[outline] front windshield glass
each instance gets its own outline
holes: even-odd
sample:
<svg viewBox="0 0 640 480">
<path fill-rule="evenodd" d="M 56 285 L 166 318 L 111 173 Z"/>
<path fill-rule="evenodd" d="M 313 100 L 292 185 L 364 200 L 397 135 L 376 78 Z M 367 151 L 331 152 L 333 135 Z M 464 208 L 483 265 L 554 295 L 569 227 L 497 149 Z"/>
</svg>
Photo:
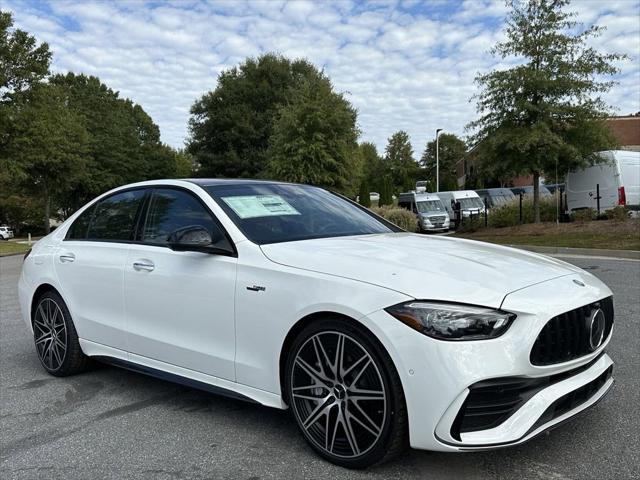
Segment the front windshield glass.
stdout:
<svg viewBox="0 0 640 480">
<path fill-rule="evenodd" d="M 460 203 L 462 210 L 477 209 L 481 209 L 485 207 L 481 199 L 477 197 L 469 197 L 467 198 L 461 198 L 458 200 Z"/>
<path fill-rule="evenodd" d="M 425 201 L 419 201 L 416 203 L 418 212 L 420 213 L 439 212 L 444 212 L 445 209 L 442 203 L 438 200 L 429 200 Z"/>
<path fill-rule="evenodd" d="M 320 188 L 302 185 L 258 183 L 239 185 L 218 185 L 204 187 L 248 239 L 258 244 L 265 244 L 317 238 L 386 233 L 401 230 L 377 218 L 364 209 L 339 196 Z"/>
</svg>

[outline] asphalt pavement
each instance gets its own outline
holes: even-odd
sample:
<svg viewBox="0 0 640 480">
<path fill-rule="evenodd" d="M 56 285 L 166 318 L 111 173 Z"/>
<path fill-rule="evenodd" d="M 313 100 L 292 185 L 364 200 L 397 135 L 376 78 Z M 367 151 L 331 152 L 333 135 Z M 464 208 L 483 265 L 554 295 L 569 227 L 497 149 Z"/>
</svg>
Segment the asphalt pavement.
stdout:
<svg viewBox="0 0 640 480">
<path fill-rule="evenodd" d="M 562 258 L 592 272 L 610 286 L 615 293 L 616 324 L 608 351 L 616 363 L 614 389 L 599 405 L 560 427 L 521 446 L 489 452 L 459 454 L 413 451 L 395 462 L 363 471 L 350 471 L 322 461 L 306 445 L 288 413 L 220 397 L 105 365 L 82 375 L 59 379 L 46 374 L 39 364 L 30 335 L 19 317 L 16 286 L 22 257 L 0 258 L 0 479 L 29 478 L 112 479 L 345 479 L 485 479 L 620 480 L 640 477 L 640 261 L 584 258 Z"/>
</svg>

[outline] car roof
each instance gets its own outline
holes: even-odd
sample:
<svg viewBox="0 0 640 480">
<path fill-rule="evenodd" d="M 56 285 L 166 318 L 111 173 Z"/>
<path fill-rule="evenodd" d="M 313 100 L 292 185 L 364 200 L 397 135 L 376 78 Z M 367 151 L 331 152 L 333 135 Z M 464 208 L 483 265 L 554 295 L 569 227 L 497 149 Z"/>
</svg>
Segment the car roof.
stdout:
<svg viewBox="0 0 640 480">
<path fill-rule="evenodd" d="M 188 179 L 181 179 L 181 180 L 193 183 L 202 187 L 211 186 L 245 185 L 258 184 L 292 184 L 287 182 L 267 180 L 253 179 L 245 179 L 241 178 L 237 179 L 227 178 L 192 178 Z"/>
</svg>

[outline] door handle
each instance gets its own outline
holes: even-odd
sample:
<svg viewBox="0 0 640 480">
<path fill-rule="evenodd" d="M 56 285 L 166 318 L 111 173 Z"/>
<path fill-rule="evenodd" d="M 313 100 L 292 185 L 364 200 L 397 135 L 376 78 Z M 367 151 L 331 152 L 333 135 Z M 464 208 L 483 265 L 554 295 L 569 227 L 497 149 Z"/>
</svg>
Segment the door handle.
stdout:
<svg viewBox="0 0 640 480">
<path fill-rule="evenodd" d="M 138 271 L 149 271 L 149 272 L 154 270 L 155 266 L 153 263 L 147 260 L 143 260 L 141 261 L 137 261 L 133 263 L 133 268 Z"/>
<path fill-rule="evenodd" d="M 70 263 L 75 261 L 75 255 L 72 253 L 67 253 L 59 255 L 59 258 L 62 264 L 63 263 Z"/>
</svg>

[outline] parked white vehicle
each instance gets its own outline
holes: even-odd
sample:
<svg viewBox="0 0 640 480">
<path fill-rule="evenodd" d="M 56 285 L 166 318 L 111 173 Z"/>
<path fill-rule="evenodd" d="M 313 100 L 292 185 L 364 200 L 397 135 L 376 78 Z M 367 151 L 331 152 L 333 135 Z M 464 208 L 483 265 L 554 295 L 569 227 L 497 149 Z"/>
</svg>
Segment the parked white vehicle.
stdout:
<svg viewBox="0 0 640 480">
<path fill-rule="evenodd" d="M 0 240 L 9 240 L 9 239 L 14 237 L 14 232 L 9 227 L 5 226 L 0 226 Z"/>
<path fill-rule="evenodd" d="M 565 187 L 568 212 L 588 208 L 597 209 L 597 187 L 599 184 L 600 202 L 600 210 L 604 211 L 619 206 L 625 206 L 632 210 L 640 210 L 640 152 L 626 151 L 607 151 L 598 153 L 606 162 L 568 173 Z"/>
<path fill-rule="evenodd" d="M 595 404 L 612 386 L 612 360 L 605 352 L 613 327 L 612 292 L 591 274 L 562 261 L 511 248 L 466 240 L 407 233 L 349 200 L 315 187 L 258 180 L 154 180 L 118 188 L 89 203 L 36 245 L 25 258 L 19 282 L 19 300 L 24 320 L 33 334 L 36 351 L 44 370 L 58 377 L 85 371 L 92 357 L 165 379 L 282 409 L 289 408 L 305 439 L 324 458 L 347 467 L 363 467 L 395 457 L 406 447 L 445 451 L 481 450 L 520 444 Z"/>
<path fill-rule="evenodd" d="M 417 215 L 420 231 L 447 231 L 450 226 L 450 219 L 446 209 L 439 198 L 434 194 L 409 192 L 400 194 L 398 200 L 398 206 L 411 211 Z"/>
<path fill-rule="evenodd" d="M 462 217 L 466 218 L 472 216 L 470 215 L 478 216 L 485 213 L 485 207 L 483 202 L 478 193 L 472 190 L 463 190 L 459 191 L 436 192 L 436 194 L 441 200 L 448 212 L 451 219 L 455 219 L 454 203 L 459 202 L 460 204 Z"/>
</svg>

